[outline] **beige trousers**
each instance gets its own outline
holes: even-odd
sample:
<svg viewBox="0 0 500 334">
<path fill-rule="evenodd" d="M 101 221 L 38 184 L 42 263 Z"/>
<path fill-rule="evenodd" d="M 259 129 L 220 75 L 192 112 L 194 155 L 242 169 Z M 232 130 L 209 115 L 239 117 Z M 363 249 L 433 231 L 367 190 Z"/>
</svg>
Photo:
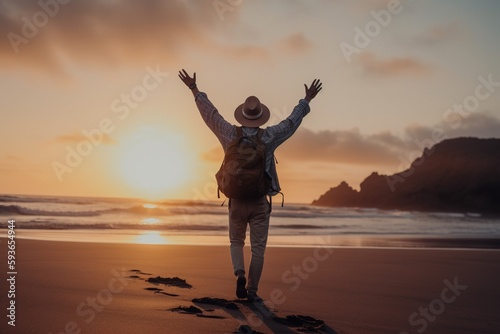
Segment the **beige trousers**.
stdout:
<svg viewBox="0 0 500 334">
<path fill-rule="evenodd" d="M 247 225 L 249 226 L 250 230 L 251 258 L 248 275 L 248 284 L 247 288 L 248 292 L 257 292 L 264 262 L 264 255 L 266 247 L 268 235 L 271 207 L 265 196 L 259 199 L 245 200 L 231 199 L 229 206 L 229 227 L 230 249 L 231 258 L 235 276 L 240 272 L 245 273 L 244 257 L 243 248 L 245 244 Z"/>
</svg>

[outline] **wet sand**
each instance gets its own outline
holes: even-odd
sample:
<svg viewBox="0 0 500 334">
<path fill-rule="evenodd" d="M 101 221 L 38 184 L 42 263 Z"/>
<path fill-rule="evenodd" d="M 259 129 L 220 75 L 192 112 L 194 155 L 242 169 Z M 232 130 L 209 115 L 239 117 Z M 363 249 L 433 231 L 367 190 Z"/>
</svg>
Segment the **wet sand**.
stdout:
<svg viewBox="0 0 500 334">
<path fill-rule="evenodd" d="M 295 333 L 301 331 L 335 333 L 500 333 L 500 322 L 497 316 L 500 312 L 500 252 L 494 250 L 328 248 L 303 248 L 269 247 L 259 293 L 265 304 L 237 300 L 235 296 L 235 280 L 232 275 L 228 246 L 145 245 L 62 242 L 18 239 L 16 253 L 15 303 L 16 307 L 16 327 L 7 325 L 8 285 L 2 284 L 1 308 L 4 313 L 0 327 L 2 333 L 229 333 L 239 330 L 246 332 L 249 328 L 262 333 Z M 1 262 L 6 264 L 6 239 L 0 239 Z M 8 279 L 5 268 L 0 274 L 3 283 Z"/>
</svg>

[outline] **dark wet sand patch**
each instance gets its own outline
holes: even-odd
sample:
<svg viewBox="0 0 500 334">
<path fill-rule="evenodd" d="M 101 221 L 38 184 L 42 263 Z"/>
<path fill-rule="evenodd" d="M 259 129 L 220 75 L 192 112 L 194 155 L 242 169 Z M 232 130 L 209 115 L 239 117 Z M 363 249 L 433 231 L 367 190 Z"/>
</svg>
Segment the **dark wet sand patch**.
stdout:
<svg viewBox="0 0 500 334">
<path fill-rule="evenodd" d="M 228 309 L 236 310 L 240 308 L 233 302 L 225 299 L 219 298 L 203 297 L 201 298 L 196 298 L 192 299 L 193 304 L 194 303 L 205 304 L 219 306 Z"/>
<path fill-rule="evenodd" d="M 181 288 L 192 288 L 192 285 L 188 284 L 185 279 L 182 279 L 178 277 L 172 277 L 174 278 L 157 276 L 158 277 L 151 277 L 147 279 L 147 282 L 153 284 L 161 284 L 178 287 Z"/>
<path fill-rule="evenodd" d="M 232 333 L 239 334 L 264 334 L 262 333 L 252 329 L 249 325 L 240 325 L 237 330 Z"/>
<path fill-rule="evenodd" d="M 168 309 L 168 310 L 172 312 L 177 312 L 183 314 L 202 314 L 203 312 L 202 310 L 194 306 L 179 306 L 174 308 Z"/>
<path fill-rule="evenodd" d="M 324 322 L 324 321 L 316 319 L 312 317 L 303 315 L 289 315 L 285 317 L 276 317 L 278 316 L 273 317 L 273 320 L 281 324 L 285 325 L 289 327 L 296 328 L 299 332 L 308 333 L 324 333 L 328 331 L 328 328 Z"/>
</svg>

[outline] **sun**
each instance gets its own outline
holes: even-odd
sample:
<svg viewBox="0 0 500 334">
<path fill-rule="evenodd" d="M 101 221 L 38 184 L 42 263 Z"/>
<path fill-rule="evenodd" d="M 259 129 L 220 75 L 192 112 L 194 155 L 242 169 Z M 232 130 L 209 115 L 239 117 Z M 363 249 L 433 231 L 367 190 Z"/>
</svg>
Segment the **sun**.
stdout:
<svg viewBox="0 0 500 334">
<path fill-rule="evenodd" d="M 192 171 L 191 156 L 186 146 L 186 138 L 177 133 L 169 132 L 165 129 L 160 129 L 153 127 L 144 127 L 137 130 L 122 140 L 122 147 L 120 151 L 119 166 L 120 172 L 125 182 L 130 186 L 140 191 L 142 196 L 151 197 L 163 196 L 176 188 L 181 186 L 190 179 Z"/>
</svg>

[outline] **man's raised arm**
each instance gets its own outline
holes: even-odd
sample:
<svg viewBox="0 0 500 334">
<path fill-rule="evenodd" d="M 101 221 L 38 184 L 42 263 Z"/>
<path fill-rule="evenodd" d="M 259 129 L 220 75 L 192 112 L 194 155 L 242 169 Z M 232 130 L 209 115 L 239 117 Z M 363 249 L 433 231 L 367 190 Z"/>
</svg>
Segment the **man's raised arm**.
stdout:
<svg viewBox="0 0 500 334">
<path fill-rule="evenodd" d="M 202 117 L 205 122 L 219 140 L 223 147 L 225 149 L 231 140 L 234 132 L 234 126 L 228 122 L 220 115 L 218 111 L 208 98 L 205 93 L 200 92 L 197 87 L 196 80 L 196 74 L 195 72 L 191 78 L 184 69 L 178 73 L 180 78 L 192 92 L 196 103 Z"/>
<path fill-rule="evenodd" d="M 304 83 L 306 95 L 304 99 L 309 102 L 317 95 L 322 88 L 322 84 L 319 79 L 314 79 L 310 87 L 307 87 L 306 83 L 305 85 Z"/>
<path fill-rule="evenodd" d="M 192 78 L 191 78 L 186 71 L 183 68 L 181 72 L 180 70 L 178 75 L 180 78 L 192 92 L 194 97 L 196 97 L 199 92 L 199 91 L 196 84 L 196 72 L 195 72 Z"/>
<path fill-rule="evenodd" d="M 299 101 L 299 104 L 295 107 L 290 115 L 285 119 L 278 124 L 273 126 L 268 127 L 267 130 L 271 133 L 275 146 L 277 147 L 294 134 L 297 129 L 300 125 L 303 118 L 308 114 L 310 110 L 309 103 L 319 92 L 322 88 L 322 84 L 319 79 L 315 79 L 308 88 L 304 83 L 305 89 L 305 97 Z"/>
</svg>

